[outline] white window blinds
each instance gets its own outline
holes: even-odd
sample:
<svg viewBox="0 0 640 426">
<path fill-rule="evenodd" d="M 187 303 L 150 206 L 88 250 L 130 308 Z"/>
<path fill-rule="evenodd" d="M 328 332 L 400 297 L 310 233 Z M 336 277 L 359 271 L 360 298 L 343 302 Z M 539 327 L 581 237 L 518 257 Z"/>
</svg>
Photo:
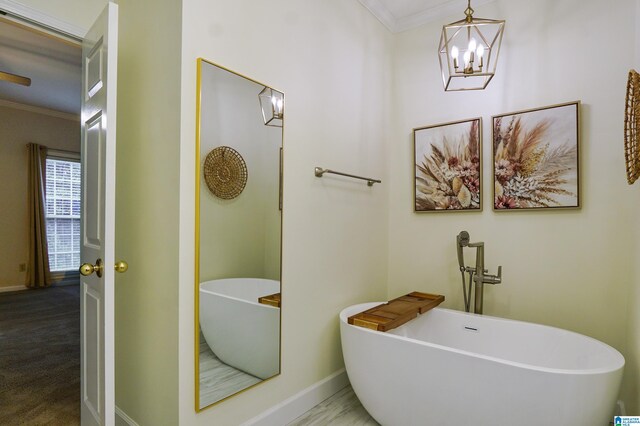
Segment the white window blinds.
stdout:
<svg viewBox="0 0 640 426">
<path fill-rule="evenodd" d="M 81 174 L 80 163 L 77 161 L 48 158 L 46 162 L 46 210 L 47 236 L 49 255 L 49 263 L 51 272 L 60 271 L 77 270 L 80 264 L 80 214 Z"/>
</svg>

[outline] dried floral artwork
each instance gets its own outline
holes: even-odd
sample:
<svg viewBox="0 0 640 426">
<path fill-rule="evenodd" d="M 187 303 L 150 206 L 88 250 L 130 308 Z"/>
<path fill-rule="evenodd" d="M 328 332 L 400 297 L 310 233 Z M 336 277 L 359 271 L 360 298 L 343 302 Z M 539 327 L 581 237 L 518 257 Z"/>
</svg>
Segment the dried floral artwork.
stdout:
<svg viewBox="0 0 640 426">
<path fill-rule="evenodd" d="M 480 118 L 475 119 L 414 129 L 415 179 L 415 212 L 481 210 L 481 141 Z"/>
<path fill-rule="evenodd" d="M 494 201 L 494 210 L 557 208 L 579 208 L 578 117 L 579 102 L 565 104 L 493 117 Z"/>
</svg>

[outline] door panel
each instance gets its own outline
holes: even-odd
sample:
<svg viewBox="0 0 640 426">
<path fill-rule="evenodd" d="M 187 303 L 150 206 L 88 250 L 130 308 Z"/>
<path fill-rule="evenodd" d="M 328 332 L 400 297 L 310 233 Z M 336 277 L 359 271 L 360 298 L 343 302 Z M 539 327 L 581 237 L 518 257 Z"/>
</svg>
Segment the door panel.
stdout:
<svg viewBox="0 0 640 426">
<path fill-rule="evenodd" d="M 83 317 L 85 330 L 98 330 L 98 333 L 87 333 L 82 349 L 83 355 L 83 365 L 84 369 L 83 373 L 84 379 L 82 389 L 83 400 L 94 419 L 99 419 L 102 412 L 101 405 L 102 398 L 101 391 L 101 372 L 103 368 L 100 364 L 100 350 L 101 340 L 99 332 L 101 319 L 100 310 L 100 295 L 92 291 L 90 286 L 82 285 L 82 296 L 85 310 L 88 314 Z"/>
<path fill-rule="evenodd" d="M 100 38 L 92 47 L 85 60 L 86 67 L 85 78 L 87 83 L 84 87 L 86 88 L 85 95 L 85 99 L 92 98 L 102 86 L 103 74 L 103 57 L 104 49 L 103 38 Z"/>
<path fill-rule="evenodd" d="M 115 421 L 114 374 L 114 281 L 115 187 L 117 31 L 117 5 L 110 2 L 83 40 L 83 69 L 82 136 L 81 140 L 83 184 L 82 195 L 81 262 L 101 267 L 89 268 L 90 275 L 81 277 L 81 425 L 113 425 Z"/>
<path fill-rule="evenodd" d="M 83 214 L 84 220 L 84 245 L 98 251 L 102 245 L 102 219 L 103 213 L 100 203 L 104 196 L 100 183 L 104 178 L 101 173 L 102 153 L 104 149 L 104 145 L 101 137 L 103 132 L 101 114 L 93 117 L 84 124 L 85 130 L 85 136 L 83 156 L 83 173 L 84 193 Z"/>
</svg>

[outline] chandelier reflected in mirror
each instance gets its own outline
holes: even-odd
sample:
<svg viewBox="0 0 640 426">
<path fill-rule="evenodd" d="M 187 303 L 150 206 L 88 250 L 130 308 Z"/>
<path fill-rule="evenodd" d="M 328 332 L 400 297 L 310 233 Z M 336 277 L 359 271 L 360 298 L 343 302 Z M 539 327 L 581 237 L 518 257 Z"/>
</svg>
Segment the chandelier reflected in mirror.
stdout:
<svg viewBox="0 0 640 426">
<path fill-rule="evenodd" d="M 503 35 L 505 21 L 472 17 L 474 12 L 468 0 L 468 6 L 465 12 L 466 18 L 443 26 L 439 47 L 439 60 L 445 91 L 478 90 L 484 89 L 494 76 Z"/>
<path fill-rule="evenodd" d="M 284 93 L 265 86 L 263 90 L 258 95 L 260 103 L 264 124 L 268 126 L 278 127 L 282 127 L 284 115 Z"/>
</svg>

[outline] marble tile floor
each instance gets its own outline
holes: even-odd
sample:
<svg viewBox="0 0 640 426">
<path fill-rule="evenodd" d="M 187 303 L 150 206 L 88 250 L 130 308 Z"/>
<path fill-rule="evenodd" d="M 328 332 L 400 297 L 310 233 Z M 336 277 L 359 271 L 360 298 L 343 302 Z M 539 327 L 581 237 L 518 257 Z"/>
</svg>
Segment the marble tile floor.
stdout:
<svg viewBox="0 0 640 426">
<path fill-rule="evenodd" d="M 260 379 L 232 367 L 219 360 L 205 341 L 204 336 L 200 333 L 200 404 L 203 408 L 243 389 L 260 382 Z M 286 426 L 325 426 L 329 425 L 378 426 L 380 425 L 366 412 L 350 386 L 347 386 L 290 423 Z"/>
<path fill-rule="evenodd" d="M 200 350 L 199 354 L 200 364 L 200 406 L 203 408 L 207 406 L 239 391 L 262 381 L 263 380 L 243 372 L 228 365 L 219 360 L 209 347 L 201 333 L 200 338 Z"/>
<path fill-rule="evenodd" d="M 219 360 L 210 348 L 201 333 L 200 338 L 200 407 L 205 407 L 239 391 L 260 382 L 260 379 L 245 373 L 226 364 Z M 352 426 L 380 426 L 366 411 L 349 385 L 341 390 L 290 423 L 286 426 L 325 426 L 329 425 Z"/>
<path fill-rule="evenodd" d="M 286 426 L 325 426 L 329 425 L 344 426 L 380 426 L 366 411 L 356 396 L 351 386 L 347 386 L 340 391 L 316 406 Z"/>
<path fill-rule="evenodd" d="M 380 426 L 367 412 L 361 404 L 350 385 L 340 391 L 314 407 L 304 414 L 285 426 Z M 613 426 L 613 422 L 609 422 L 608 426 Z"/>
</svg>

